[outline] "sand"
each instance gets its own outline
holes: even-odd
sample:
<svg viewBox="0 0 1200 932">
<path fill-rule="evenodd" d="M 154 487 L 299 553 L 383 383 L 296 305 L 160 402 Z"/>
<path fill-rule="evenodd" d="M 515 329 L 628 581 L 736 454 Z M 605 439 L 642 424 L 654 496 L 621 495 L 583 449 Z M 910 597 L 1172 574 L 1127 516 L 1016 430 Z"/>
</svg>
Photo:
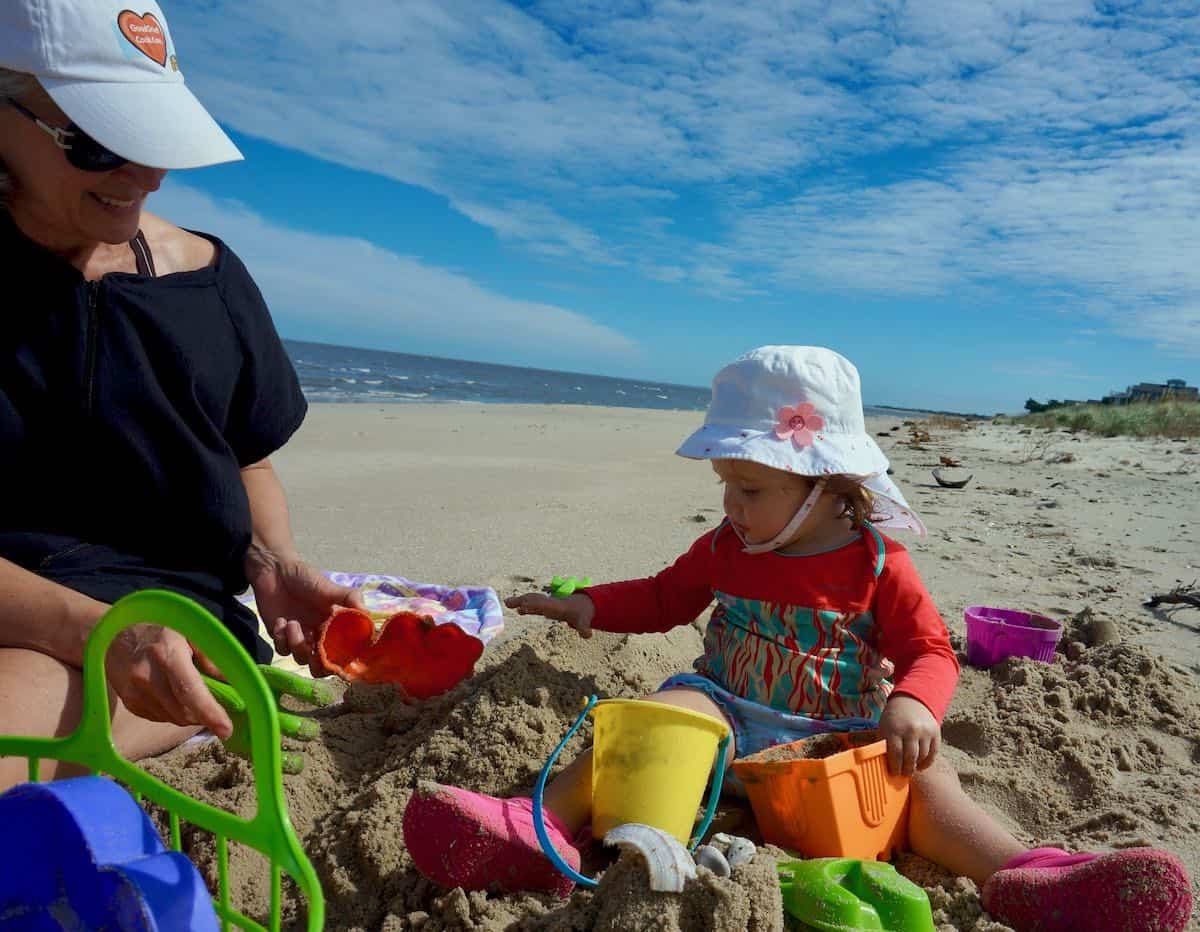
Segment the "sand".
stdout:
<svg viewBox="0 0 1200 932">
<path fill-rule="evenodd" d="M 987 672 L 966 667 L 943 730 L 944 752 L 972 796 L 1026 842 L 1101 850 L 1144 844 L 1167 846 L 1200 878 L 1200 689 L 1200 611 L 1187 607 L 1143 608 L 1145 598 L 1200 576 L 1195 526 L 1200 513 L 1200 444 L 1099 438 L 981 423 L 964 430 L 928 423 L 929 439 L 913 448 L 899 418 L 871 421 L 900 481 L 931 530 L 927 541 L 904 537 L 961 650 L 964 607 L 980 603 L 1042 613 L 1068 626 L 1053 665 L 1009 660 Z M 672 456 L 673 447 L 699 421 L 699 414 L 560 407 L 315 406 L 301 433 L 274 459 L 288 489 L 298 544 L 316 564 L 331 569 L 385 572 L 442 583 L 492 584 L 502 596 L 543 585 L 554 573 L 588 574 L 598 581 L 644 575 L 661 569 L 720 517 L 720 494 L 708 467 Z M 525 793 L 587 694 L 637 696 L 689 665 L 700 649 L 702 622 L 664 635 L 579 637 L 563 626 L 513 615 L 505 632 L 485 653 L 477 675 L 450 693 L 418 706 L 401 705 L 387 687 L 351 688 L 341 706 L 320 712 L 322 738 L 304 746 L 305 772 L 285 779 L 293 822 L 324 883 L 330 930 L 781 930 L 780 902 L 768 850 L 723 881 L 704 871 L 683 897 L 649 893 L 635 861 L 597 849 L 584 861 L 587 871 L 605 870 L 600 888 L 560 901 L 533 895 L 493 895 L 440 890 L 412 870 L 399 824 L 406 800 L 419 780 L 451 782 L 494 794 Z M 250 813 L 254 804 L 249 767 L 213 744 L 177 750 L 147 765 L 170 782 L 230 810 Z M 908 855 L 899 869 L 928 888 L 939 929 L 1002 930 L 982 912 L 975 885 Z M 267 887 L 259 856 L 234 849 L 234 900 L 256 914 L 264 910 Z M 941 489 L 930 474 L 944 455 L 963 464 L 944 473 L 973 476 L 964 489 Z M 211 873 L 211 841 L 189 832 L 187 849 Z M 741 809 L 730 803 L 719 816 L 725 828 L 752 833 Z M 586 728 L 568 747 L 567 758 L 588 740 Z"/>
</svg>

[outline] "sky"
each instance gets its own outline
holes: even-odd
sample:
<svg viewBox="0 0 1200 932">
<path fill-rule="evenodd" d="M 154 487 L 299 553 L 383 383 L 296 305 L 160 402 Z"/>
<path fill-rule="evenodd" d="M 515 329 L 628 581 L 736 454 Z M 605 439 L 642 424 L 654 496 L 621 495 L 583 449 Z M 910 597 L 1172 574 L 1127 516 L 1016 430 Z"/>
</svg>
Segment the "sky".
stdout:
<svg viewBox="0 0 1200 932">
<path fill-rule="evenodd" d="M 1200 380 L 1200 7 L 1195 3 L 989 0 L 810 2 L 779 0 L 476 0 L 161 0 L 186 81 L 247 156 L 245 162 L 171 174 L 148 206 L 178 224 L 218 235 L 246 260 L 285 338 L 706 386 L 719 366 L 754 346 L 782 343 L 829 345 L 859 366 L 866 403 L 983 413 L 1021 410 L 1026 398 L 1091 399 L 1140 381 Z"/>
</svg>

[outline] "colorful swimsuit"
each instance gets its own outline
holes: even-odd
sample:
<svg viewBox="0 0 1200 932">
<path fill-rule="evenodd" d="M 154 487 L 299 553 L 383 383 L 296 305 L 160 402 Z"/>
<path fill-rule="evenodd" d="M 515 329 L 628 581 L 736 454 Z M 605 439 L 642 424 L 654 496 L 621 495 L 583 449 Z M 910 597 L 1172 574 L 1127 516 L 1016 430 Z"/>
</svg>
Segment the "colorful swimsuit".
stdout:
<svg viewBox="0 0 1200 932">
<path fill-rule="evenodd" d="M 958 665 L 943 621 L 904 548 L 870 527 L 853 542 L 826 553 L 799 556 L 777 553 L 747 555 L 726 522 L 699 539 L 673 566 L 650 578 L 590 587 L 587 591 L 596 606 L 595 629 L 622 632 L 661 632 L 696 619 L 714 598 L 717 602 L 707 626 L 703 653 L 695 663 L 696 673 L 671 677 L 663 687 L 686 686 L 703 690 L 721 707 L 734 726 L 738 757 L 818 732 L 874 728 L 890 694 L 906 694 L 923 702 L 940 722 L 957 682 Z"/>
</svg>

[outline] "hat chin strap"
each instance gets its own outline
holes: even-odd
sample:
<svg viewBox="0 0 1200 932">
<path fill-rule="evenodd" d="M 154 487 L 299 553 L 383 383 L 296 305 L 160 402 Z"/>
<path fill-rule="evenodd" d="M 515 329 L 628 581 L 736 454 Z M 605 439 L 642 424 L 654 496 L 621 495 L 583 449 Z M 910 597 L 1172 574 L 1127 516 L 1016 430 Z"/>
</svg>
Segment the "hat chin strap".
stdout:
<svg viewBox="0 0 1200 932">
<path fill-rule="evenodd" d="M 749 544 L 735 525 L 734 530 L 743 544 L 743 552 L 747 554 L 758 554 L 770 552 L 788 543 L 795 535 L 807 519 L 823 492 L 826 484 L 826 479 L 822 477 L 817 480 L 811 492 L 788 524 L 769 541 L 755 544 Z"/>
</svg>

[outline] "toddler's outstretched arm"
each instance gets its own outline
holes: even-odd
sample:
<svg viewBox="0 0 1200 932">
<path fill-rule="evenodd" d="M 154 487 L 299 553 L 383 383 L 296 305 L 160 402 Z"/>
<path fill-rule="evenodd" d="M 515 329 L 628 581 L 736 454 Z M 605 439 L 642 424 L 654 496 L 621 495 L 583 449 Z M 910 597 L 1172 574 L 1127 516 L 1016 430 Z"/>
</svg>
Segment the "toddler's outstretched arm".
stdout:
<svg viewBox="0 0 1200 932">
<path fill-rule="evenodd" d="M 516 609 L 519 615 L 534 614 L 565 622 L 577 631 L 582 638 L 589 638 L 593 635 L 591 626 L 595 613 L 595 607 L 591 598 L 583 593 L 577 593 L 564 597 L 553 597 L 537 592 L 508 597 L 504 603 L 510 608 Z"/>
</svg>

